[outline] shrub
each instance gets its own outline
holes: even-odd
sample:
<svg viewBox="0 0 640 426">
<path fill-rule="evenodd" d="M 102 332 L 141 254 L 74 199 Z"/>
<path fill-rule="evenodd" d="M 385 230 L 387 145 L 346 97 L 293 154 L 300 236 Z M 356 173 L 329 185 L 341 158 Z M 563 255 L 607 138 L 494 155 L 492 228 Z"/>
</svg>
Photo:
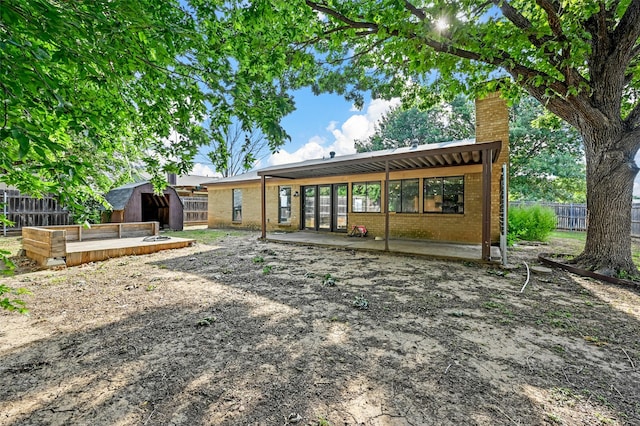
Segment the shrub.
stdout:
<svg viewBox="0 0 640 426">
<path fill-rule="evenodd" d="M 546 241 L 550 234 L 556 228 L 556 216 L 554 210 L 550 208 L 537 205 L 510 208 L 508 214 L 508 233 L 507 240 L 510 246 L 517 240 L 534 241 Z"/>
</svg>

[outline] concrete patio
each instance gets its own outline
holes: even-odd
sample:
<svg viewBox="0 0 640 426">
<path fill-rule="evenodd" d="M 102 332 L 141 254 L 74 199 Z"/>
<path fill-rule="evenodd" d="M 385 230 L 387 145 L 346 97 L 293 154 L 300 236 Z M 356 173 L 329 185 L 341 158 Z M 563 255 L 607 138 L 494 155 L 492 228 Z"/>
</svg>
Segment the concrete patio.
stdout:
<svg viewBox="0 0 640 426">
<path fill-rule="evenodd" d="M 481 244 L 473 244 L 451 243 L 424 240 L 390 239 L 388 244 L 390 253 L 397 253 L 447 259 L 482 261 L 482 249 Z M 312 245 L 350 249 L 354 250 L 385 251 L 385 240 L 377 240 L 372 237 L 350 237 L 345 234 L 307 231 L 286 233 L 267 233 L 266 239 L 269 241 L 305 245 Z M 491 246 L 491 262 L 501 262 L 501 253 L 499 247 Z"/>
</svg>

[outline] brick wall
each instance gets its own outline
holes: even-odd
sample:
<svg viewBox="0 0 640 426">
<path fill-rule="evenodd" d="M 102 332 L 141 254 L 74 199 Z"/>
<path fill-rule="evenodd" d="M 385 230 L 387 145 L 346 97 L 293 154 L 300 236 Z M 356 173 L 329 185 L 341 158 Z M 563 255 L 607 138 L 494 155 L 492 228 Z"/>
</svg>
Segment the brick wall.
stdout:
<svg viewBox="0 0 640 426">
<path fill-rule="evenodd" d="M 481 226 L 482 222 L 481 211 L 481 173 L 464 173 L 465 181 L 464 214 L 414 213 L 390 213 L 389 224 L 391 238 L 404 238 L 427 239 L 471 243 L 481 243 Z M 350 228 L 354 225 L 364 225 L 369 232 L 370 236 L 384 236 L 385 213 L 350 213 L 348 219 Z M 423 205 L 423 194 L 421 189 L 420 194 L 419 205 Z M 447 170 L 446 176 L 454 176 L 451 170 Z M 423 172 L 418 171 L 415 177 L 419 177 Z M 420 189 L 424 183 L 420 179 Z"/>
<path fill-rule="evenodd" d="M 491 231 L 491 236 L 492 242 L 498 242 L 500 233 L 499 222 L 500 196 L 500 185 L 501 169 L 503 164 L 507 164 L 507 172 L 508 174 L 509 142 L 509 119 L 507 106 L 505 101 L 501 98 L 499 93 L 492 93 L 481 99 L 476 100 L 476 143 L 502 141 L 502 148 L 498 160 L 492 164 L 492 187 L 491 210 L 492 214 Z"/>
<path fill-rule="evenodd" d="M 231 228 L 261 230 L 261 182 L 255 180 L 247 182 L 228 184 L 224 186 L 210 186 L 208 193 L 209 200 L 208 223 L 208 228 Z M 278 200 L 280 184 L 268 184 L 266 188 L 267 208 L 267 230 L 272 231 L 280 230 L 285 231 L 298 230 L 300 225 L 300 197 L 292 196 L 291 217 L 290 223 L 278 223 L 279 214 L 278 209 Z M 242 220 L 237 222 L 232 221 L 233 200 L 232 196 L 234 188 L 242 191 Z M 288 184 L 292 189 L 292 194 L 296 191 L 300 192 L 300 186 Z"/>
</svg>

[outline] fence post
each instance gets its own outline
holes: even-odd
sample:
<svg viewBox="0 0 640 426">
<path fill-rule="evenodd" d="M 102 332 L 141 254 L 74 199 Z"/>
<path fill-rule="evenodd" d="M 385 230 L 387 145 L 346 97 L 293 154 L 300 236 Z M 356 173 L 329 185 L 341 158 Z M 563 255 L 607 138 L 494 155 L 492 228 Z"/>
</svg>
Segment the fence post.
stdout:
<svg viewBox="0 0 640 426">
<path fill-rule="evenodd" d="M 6 190 L 3 190 L 3 216 L 5 220 L 8 219 L 8 210 L 7 202 L 8 204 L 7 192 Z M 3 236 L 6 237 L 7 235 L 7 226 L 6 222 L 3 221 Z"/>
<path fill-rule="evenodd" d="M 573 207 L 573 203 L 570 203 L 569 209 L 569 216 L 570 230 L 573 231 L 574 231 L 574 223 L 573 212 L 574 214 Z"/>
</svg>

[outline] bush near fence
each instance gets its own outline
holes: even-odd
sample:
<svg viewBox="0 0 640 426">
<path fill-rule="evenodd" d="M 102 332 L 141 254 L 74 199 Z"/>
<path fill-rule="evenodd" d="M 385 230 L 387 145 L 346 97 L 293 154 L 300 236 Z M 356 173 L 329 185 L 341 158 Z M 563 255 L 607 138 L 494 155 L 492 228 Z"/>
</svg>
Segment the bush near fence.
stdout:
<svg viewBox="0 0 640 426">
<path fill-rule="evenodd" d="M 509 203 L 509 207 L 515 207 L 533 205 L 539 205 L 554 209 L 557 218 L 556 229 L 560 230 L 579 231 L 586 231 L 588 222 L 587 217 L 587 204 L 572 204 L 541 202 L 533 202 L 513 201 Z M 640 237 L 640 203 L 635 203 L 632 205 L 631 220 L 631 236 Z"/>
</svg>

